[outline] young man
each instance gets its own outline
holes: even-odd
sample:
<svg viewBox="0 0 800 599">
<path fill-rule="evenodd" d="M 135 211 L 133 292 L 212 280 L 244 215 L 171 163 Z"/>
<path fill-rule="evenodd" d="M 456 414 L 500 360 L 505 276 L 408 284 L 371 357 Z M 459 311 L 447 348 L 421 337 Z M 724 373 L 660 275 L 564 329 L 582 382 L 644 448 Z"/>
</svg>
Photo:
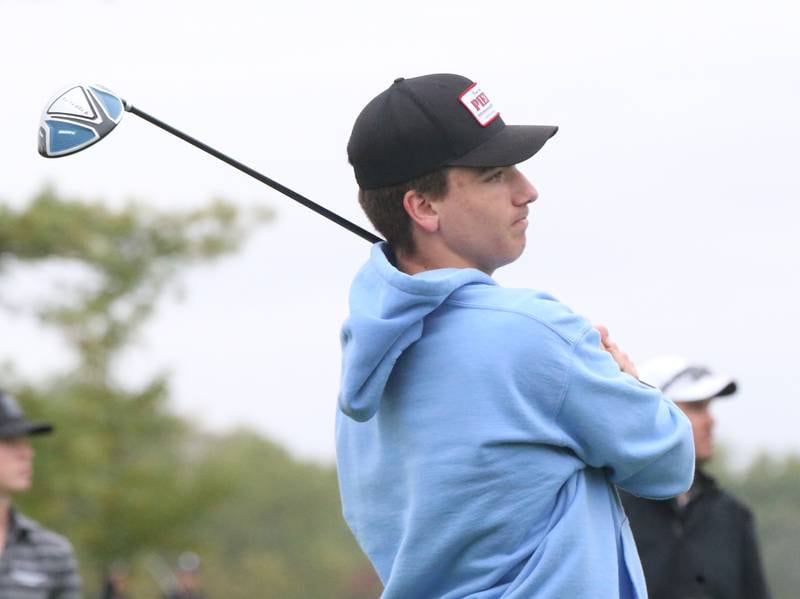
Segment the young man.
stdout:
<svg viewBox="0 0 800 599">
<path fill-rule="evenodd" d="M 0 597 L 34 599 L 77 599 L 81 598 L 79 577 L 76 563 L 70 543 L 63 537 L 46 529 L 14 510 L 12 506 L 12 495 L 26 491 L 31 487 L 33 452 L 28 436 L 52 432 L 52 425 L 27 421 L 14 398 L 0 389 L 0 550 Z"/>
<path fill-rule="evenodd" d="M 607 335 L 548 295 L 534 290 L 501 288 L 491 277 L 494 270 L 517 259 L 524 249 L 530 205 L 539 194 L 515 165 L 534 155 L 556 131 L 556 127 L 505 125 L 491 97 L 478 85 L 459 75 L 440 74 L 398 80 L 364 107 L 353 128 L 347 151 L 360 188 L 359 201 L 374 225 L 389 241 L 374 245 L 370 258 L 352 283 L 349 317 L 342 330 L 343 364 L 337 421 L 337 458 L 344 517 L 385 585 L 384 598 L 587 598 L 646 597 L 646 590 L 637 552 L 614 485 L 648 497 L 671 497 L 690 488 L 694 461 L 690 426 L 683 414 L 658 391 L 637 381 L 633 365 Z"/>
<path fill-rule="evenodd" d="M 693 429 L 697 468 L 694 483 L 689 491 L 671 500 L 649 500 L 623 494 L 622 499 L 638 545 L 651 599 L 682 599 L 686 597 L 713 597 L 723 599 L 765 599 L 769 596 L 755 533 L 752 513 L 746 506 L 717 486 L 713 478 L 703 471 L 703 467 L 713 457 L 714 443 L 713 434 L 714 420 L 710 410 L 710 403 L 717 398 L 730 396 L 736 392 L 737 384 L 732 377 L 714 372 L 703 366 L 689 363 L 684 357 L 664 356 L 644 365 L 642 379 L 659 387 L 688 417 Z"/>
</svg>

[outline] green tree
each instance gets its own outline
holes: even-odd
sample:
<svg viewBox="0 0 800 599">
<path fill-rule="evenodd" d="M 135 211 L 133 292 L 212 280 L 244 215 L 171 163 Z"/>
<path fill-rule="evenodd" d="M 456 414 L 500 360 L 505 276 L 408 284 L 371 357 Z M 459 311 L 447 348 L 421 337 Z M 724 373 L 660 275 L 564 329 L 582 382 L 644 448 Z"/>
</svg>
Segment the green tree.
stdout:
<svg viewBox="0 0 800 599">
<path fill-rule="evenodd" d="M 202 467 L 208 472 L 226 473 L 233 491 L 211 511 L 203 527 L 202 538 L 214 541 L 204 552 L 212 557 L 205 574 L 210 596 L 231 599 L 246 599 L 254 597 L 279 597 L 286 599 L 326 598 L 331 599 L 364 599 L 379 595 L 380 584 L 371 567 L 360 551 L 342 517 L 335 469 L 331 466 L 297 461 L 280 447 L 253 433 L 241 431 L 216 438 L 213 444 L 215 450 Z"/>
<path fill-rule="evenodd" d="M 76 546 L 88 584 L 116 558 L 134 559 L 156 548 L 169 550 L 194 542 L 193 531 L 197 517 L 228 492 L 221 478 L 195 476 L 194 466 L 203 455 L 193 443 L 190 428 L 168 410 L 168 380 L 160 374 L 136 389 L 120 383 L 113 366 L 153 311 L 162 292 L 190 265 L 201 264 L 237 250 L 250 233 L 270 216 L 267 212 L 243 213 L 227 202 L 215 201 L 201 209 L 185 212 L 164 212 L 133 203 L 117 211 L 102 204 L 67 200 L 45 188 L 22 211 L 0 206 L 0 267 L 55 261 L 80 265 L 91 273 L 90 279 L 77 282 L 73 292 L 55 302 L 51 297 L 32 308 L 43 324 L 59 332 L 75 356 L 75 368 L 44 380 L 11 382 L 31 414 L 54 422 L 59 433 L 45 442 L 37 459 L 36 490 L 22 501 L 26 510 L 69 536 Z"/>
</svg>

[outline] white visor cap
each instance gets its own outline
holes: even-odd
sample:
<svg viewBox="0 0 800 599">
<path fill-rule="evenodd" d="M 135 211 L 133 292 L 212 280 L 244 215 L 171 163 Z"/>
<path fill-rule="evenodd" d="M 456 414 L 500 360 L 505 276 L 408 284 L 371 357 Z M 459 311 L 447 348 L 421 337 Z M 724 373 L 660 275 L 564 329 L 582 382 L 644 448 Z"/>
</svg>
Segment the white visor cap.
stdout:
<svg viewBox="0 0 800 599">
<path fill-rule="evenodd" d="M 732 395 L 737 389 L 737 383 L 731 376 L 719 373 L 713 373 L 707 367 L 691 363 L 683 357 L 675 356 L 663 356 L 649 361 L 637 369 L 641 380 L 658 388 L 673 401 L 689 402 L 705 400 Z"/>
</svg>

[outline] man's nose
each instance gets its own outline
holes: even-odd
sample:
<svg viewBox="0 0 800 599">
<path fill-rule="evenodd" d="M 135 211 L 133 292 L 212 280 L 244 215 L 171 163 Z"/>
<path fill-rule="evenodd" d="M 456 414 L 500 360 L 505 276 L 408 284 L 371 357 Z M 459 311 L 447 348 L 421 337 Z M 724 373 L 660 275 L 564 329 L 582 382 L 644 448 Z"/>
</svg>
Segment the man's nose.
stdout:
<svg viewBox="0 0 800 599">
<path fill-rule="evenodd" d="M 514 203 L 519 206 L 531 203 L 537 200 L 539 195 L 537 190 L 531 182 L 521 173 L 517 170 L 518 178 L 518 185 L 514 195 Z"/>
</svg>

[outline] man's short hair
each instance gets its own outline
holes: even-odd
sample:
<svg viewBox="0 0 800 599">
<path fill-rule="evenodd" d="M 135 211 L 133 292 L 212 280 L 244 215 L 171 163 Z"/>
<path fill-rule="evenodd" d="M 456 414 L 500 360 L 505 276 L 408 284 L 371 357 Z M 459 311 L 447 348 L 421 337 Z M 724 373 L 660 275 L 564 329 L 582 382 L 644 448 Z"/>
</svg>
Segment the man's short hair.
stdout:
<svg viewBox="0 0 800 599">
<path fill-rule="evenodd" d="M 374 189 L 359 189 L 358 199 L 362 208 L 373 225 L 386 239 L 395 252 L 411 253 L 415 250 L 410 217 L 406 211 L 403 202 L 406 193 L 412 189 L 422 194 L 427 194 L 434 198 L 441 198 L 447 194 L 448 186 L 448 168 L 444 167 L 407 182 L 396 185 Z"/>
</svg>

